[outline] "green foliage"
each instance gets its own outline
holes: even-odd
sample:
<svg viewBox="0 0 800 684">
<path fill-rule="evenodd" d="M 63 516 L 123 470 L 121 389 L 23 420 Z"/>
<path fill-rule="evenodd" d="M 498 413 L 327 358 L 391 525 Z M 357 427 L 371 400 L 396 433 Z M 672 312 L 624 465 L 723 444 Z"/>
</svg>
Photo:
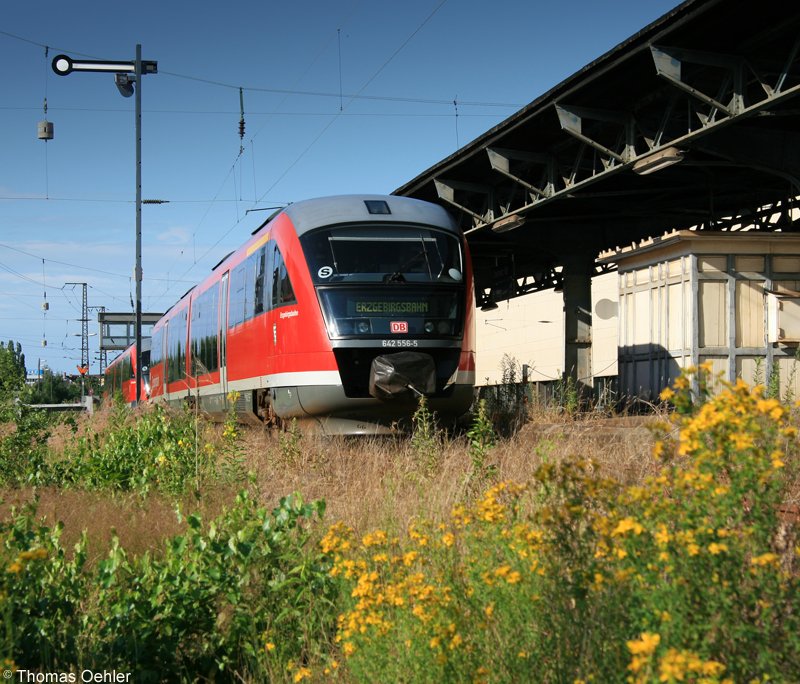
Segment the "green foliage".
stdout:
<svg viewBox="0 0 800 684">
<path fill-rule="evenodd" d="M 42 411 L 33 410 L 20 402 L 6 405 L 3 417 L 7 420 L 13 420 L 13 427 L 9 433 L 0 440 L 0 484 L 6 485 L 21 484 L 39 484 L 41 471 L 46 465 L 48 456 L 47 443 L 55 420 Z"/>
<path fill-rule="evenodd" d="M 580 398 L 576 381 L 572 376 L 564 375 L 556 384 L 554 390 L 554 396 L 556 403 L 566 414 L 571 416 L 576 414 L 580 407 Z"/>
<path fill-rule="evenodd" d="M 271 513 L 261 507 L 247 494 L 241 492 L 232 508 L 206 526 L 196 514 L 186 517 L 186 532 L 169 540 L 160 554 L 130 557 L 114 537 L 107 556 L 94 567 L 85 566 L 85 540 L 68 562 L 59 542 L 60 527 L 50 529 L 34 521 L 33 511 L 24 512 L 0 529 L 6 539 L 0 561 L 5 632 L 2 654 L 20 667 L 45 671 L 81 667 L 132 672 L 136 681 L 193 680 L 200 676 L 221 681 L 241 681 L 243 675 L 261 681 L 281 679 L 289 666 L 321 658 L 332 646 L 335 589 L 326 557 L 309 543 L 312 525 L 324 512 L 324 502 L 304 503 L 298 494 L 283 498 Z"/>
<path fill-rule="evenodd" d="M 302 456 L 302 435 L 296 418 L 292 418 L 290 422 L 285 425 L 285 429 L 280 432 L 279 437 L 279 449 L 284 460 L 291 465 L 296 465 L 300 460 Z"/>
<path fill-rule="evenodd" d="M 5 398 L 17 395 L 25 386 L 26 373 L 25 362 L 25 358 L 20 343 L 15 344 L 10 339 L 7 345 L 0 342 L 0 397 Z"/>
<path fill-rule="evenodd" d="M 73 382 L 66 379 L 60 374 L 54 374 L 48 368 L 42 375 L 41 379 L 35 383 L 31 389 L 28 399 L 29 403 L 36 404 L 56 404 L 76 402 L 80 399 L 81 393 L 81 387 L 80 383 Z"/>
<path fill-rule="evenodd" d="M 184 492 L 188 484 L 204 478 L 213 473 L 214 463 L 210 449 L 197 443 L 194 418 L 189 411 L 175 412 L 157 406 L 134 414 L 118 409 L 112 420 L 112 426 L 106 435 L 89 432 L 78 439 L 74 448 L 67 450 L 64 458 L 51 466 L 52 479 L 56 483 L 82 486 L 91 489 L 107 489 L 145 493 L 152 489 L 174 494 Z"/>
<path fill-rule="evenodd" d="M 0 568 L 0 612 L 3 617 L 2 637 L 0 654 L 18 665 L 34 663 L 45 670 L 68 669 L 76 664 L 79 633 L 82 618 L 81 601 L 88 587 L 84 570 L 86 555 L 86 539 L 82 538 L 69 558 L 60 544 L 61 524 L 50 528 L 36 521 L 33 507 L 12 513 L 10 522 L 0 522 L 0 535 L 3 539 Z"/>
<path fill-rule="evenodd" d="M 173 411 L 157 406 L 134 412 L 118 405 L 113 411 L 108 428 L 101 432 L 95 432 L 90 424 L 60 455 L 48 454 L 46 446 L 50 422 L 45 414 L 20 407 L 17 415 L 16 430 L 0 442 L 0 465 L 5 465 L 0 474 L 6 483 L 28 483 L 40 485 L 76 487 L 138 493 L 144 495 L 153 490 L 172 495 L 182 494 L 193 486 L 196 492 L 202 483 L 212 481 L 230 484 L 243 481 L 243 460 L 237 450 L 238 433 L 224 438 L 222 453 L 210 442 L 205 440 L 205 430 L 198 432 L 198 420 L 189 410 Z"/>
<path fill-rule="evenodd" d="M 510 436 L 517 432 L 528 418 L 530 385 L 523 383 L 523 373 L 522 364 L 514 357 L 504 354 L 501 360 L 502 379 L 499 385 L 489 386 L 482 388 L 481 397 L 486 400 L 486 410 L 498 432 L 504 436 Z"/>
<path fill-rule="evenodd" d="M 790 498 L 797 467 L 797 433 L 788 408 L 739 382 L 712 396 L 706 367 L 681 377 L 663 396 L 678 408 L 654 452 L 663 462 L 660 472 L 636 487 L 603 480 L 590 462 L 545 462 L 528 484 L 501 482 L 491 487 L 474 506 L 456 506 L 448 523 L 414 522 L 403 541 L 378 530 L 363 536 L 360 543 L 347 528 L 334 526 L 323 541 L 323 548 L 334 556 L 334 573 L 343 578 L 343 613 L 337 633 L 351 674 L 358 681 L 418 681 L 669 682 L 798 681 L 800 670 L 800 579 L 793 531 L 780 517 L 780 507 Z"/>
<path fill-rule="evenodd" d="M 467 433 L 471 466 L 468 476 L 467 483 L 468 489 L 472 491 L 479 491 L 485 488 L 487 482 L 496 473 L 496 466 L 487 462 L 487 458 L 489 453 L 495 445 L 497 439 L 495 431 L 487 412 L 486 401 L 482 399 L 478 403 L 478 410 L 474 417 L 473 423 Z"/>
<path fill-rule="evenodd" d="M 431 475 L 437 467 L 442 453 L 443 435 L 437 426 L 434 413 L 430 411 L 426 397 L 420 396 L 418 406 L 412 417 L 410 447 L 421 470 L 421 474 L 425 476 Z"/>
</svg>

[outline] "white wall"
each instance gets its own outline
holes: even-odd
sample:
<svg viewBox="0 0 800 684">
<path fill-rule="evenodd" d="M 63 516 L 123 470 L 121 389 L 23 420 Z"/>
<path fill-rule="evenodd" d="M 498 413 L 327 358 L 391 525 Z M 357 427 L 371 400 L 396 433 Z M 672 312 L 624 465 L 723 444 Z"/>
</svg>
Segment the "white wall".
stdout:
<svg viewBox="0 0 800 684">
<path fill-rule="evenodd" d="M 529 364 L 529 381 L 544 381 L 560 379 L 564 366 L 564 318 L 562 293 L 546 290 L 498 303 L 498 308 L 489 312 L 476 311 L 476 384 L 480 385 L 500 383 L 502 379 L 504 354 L 521 364 Z M 617 274 L 613 272 L 593 279 L 592 287 L 593 331 L 593 348 L 592 369 L 596 376 L 617 374 L 617 333 L 618 289 Z"/>
</svg>

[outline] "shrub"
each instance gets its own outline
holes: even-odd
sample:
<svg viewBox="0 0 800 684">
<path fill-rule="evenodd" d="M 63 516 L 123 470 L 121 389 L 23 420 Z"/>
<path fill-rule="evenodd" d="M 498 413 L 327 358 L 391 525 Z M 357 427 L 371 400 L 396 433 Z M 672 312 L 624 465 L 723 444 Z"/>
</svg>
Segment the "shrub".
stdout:
<svg viewBox="0 0 800 684">
<path fill-rule="evenodd" d="M 313 523 L 325 512 L 323 502 L 306 503 L 296 494 L 284 498 L 270 513 L 243 491 L 232 508 L 206 526 L 196 514 L 186 517 L 187 533 L 170 538 L 161 553 L 131 558 L 114 538 L 106 558 L 90 569 L 85 564 L 85 539 L 79 543 L 70 561 L 59 544 L 60 526 L 51 529 L 36 522 L 33 509 L 17 514 L 11 523 L 0 526 L 4 541 L 0 563 L 0 608 L 4 617 L 0 657 L 20 668 L 43 671 L 68 670 L 80 667 L 131 672 L 136 681 L 195 680 L 200 676 L 220 680 L 276 680 L 314 663 L 327 662 L 333 633 L 335 588 L 327 558 L 309 542 Z"/>
<path fill-rule="evenodd" d="M 81 622 L 81 600 L 87 588 L 86 577 L 83 572 L 86 558 L 86 539 L 82 538 L 69 559 L 60 544 L 61 524 L 50 528 L 36 521 L 33 508 L 13 512 L 10 521 L 0 523 L 0 535 L 3 539 L 0 559 L 0 601 L 3 623 L 2 656 L 18 665 L 35 665 L 45 670 L 67 669 L 78 662 L 77 645 Z"/>
<path fill-rule="evenodd" d="M 660 473 L 640 486 L 623 486 L 597 477 L 593 464 L 579 461 L 543 464 L 529 484 L 497 483 L 473 507 L 457 506 L 447 524 L 414 522 L 402 540 L 377 529 L 357 541 L 353 532 L 340 525 L 331 529 L 321 544 L 334 558 L 333 574 L 343 582 L 343 611 L 338 623 L 338 638 L 350 669 L 357 680 L 605 682 L 648 682 L 797 681 L 800 675 L 800 588 L 794 566 L 795 548 L 788 548 L 778 511 L 788 492 L 787 468 L 796 461 L 796 432 L 785 406 L 740 382 L 711 397 L 705 367 L 681 377 L 663 396 L 676 406 L 674 418 L 655 451 L 664 460 Z"/>
</svg>

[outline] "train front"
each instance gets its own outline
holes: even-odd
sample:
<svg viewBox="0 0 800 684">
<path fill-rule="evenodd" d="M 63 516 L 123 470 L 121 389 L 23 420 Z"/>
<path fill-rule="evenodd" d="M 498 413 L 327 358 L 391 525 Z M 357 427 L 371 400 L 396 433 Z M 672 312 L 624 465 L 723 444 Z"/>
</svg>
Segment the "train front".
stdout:
<svg viewBox="0 0 800 684">
<path fill-rule="evenodd" d="M 298 233 L 341 380 L 341 387 L 316 388 L 299 397 L 305 410 L 312 415 L 327 415 L 327 429 L 335 428 L 336 419 L 344 422 L 343 432 L 368 432 L 411 417 L 422 396 L 442 420 L 453 420 L 467 411 L 472 401 L 474 381 L 474 331 L 472 271 L 465 240 L 451 216 L 440 206 L 400 197 L 365 198 L 345 198 L 359 205 L 360 212 L 341 211 L 338 222 Z"/>
</svg>

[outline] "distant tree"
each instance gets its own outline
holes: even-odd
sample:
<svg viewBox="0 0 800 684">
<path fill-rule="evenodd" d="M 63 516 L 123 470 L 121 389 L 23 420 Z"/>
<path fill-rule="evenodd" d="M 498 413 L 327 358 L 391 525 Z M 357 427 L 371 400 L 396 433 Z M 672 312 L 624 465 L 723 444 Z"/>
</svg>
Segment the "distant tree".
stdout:
<svg viewBox="0 0 800 684">
<path fill-rule="evenodd" d="M 7 397 L 17 394 L 24 389 L 26 376 L 25 359 L 21 345 L 10 340 L 7 346 L 0 342 L 0 395 Z"/>
<path fill-rule="evenodd" d="M 81 393 L 81 389 L 80 382 L 74 382 L 65 378 L 62 374 L 55 374 L 47 368 L 32 389 L 28 401 L 33 404 L 51 404 L 71 403 L 80 399 Z"/>
</svg>

